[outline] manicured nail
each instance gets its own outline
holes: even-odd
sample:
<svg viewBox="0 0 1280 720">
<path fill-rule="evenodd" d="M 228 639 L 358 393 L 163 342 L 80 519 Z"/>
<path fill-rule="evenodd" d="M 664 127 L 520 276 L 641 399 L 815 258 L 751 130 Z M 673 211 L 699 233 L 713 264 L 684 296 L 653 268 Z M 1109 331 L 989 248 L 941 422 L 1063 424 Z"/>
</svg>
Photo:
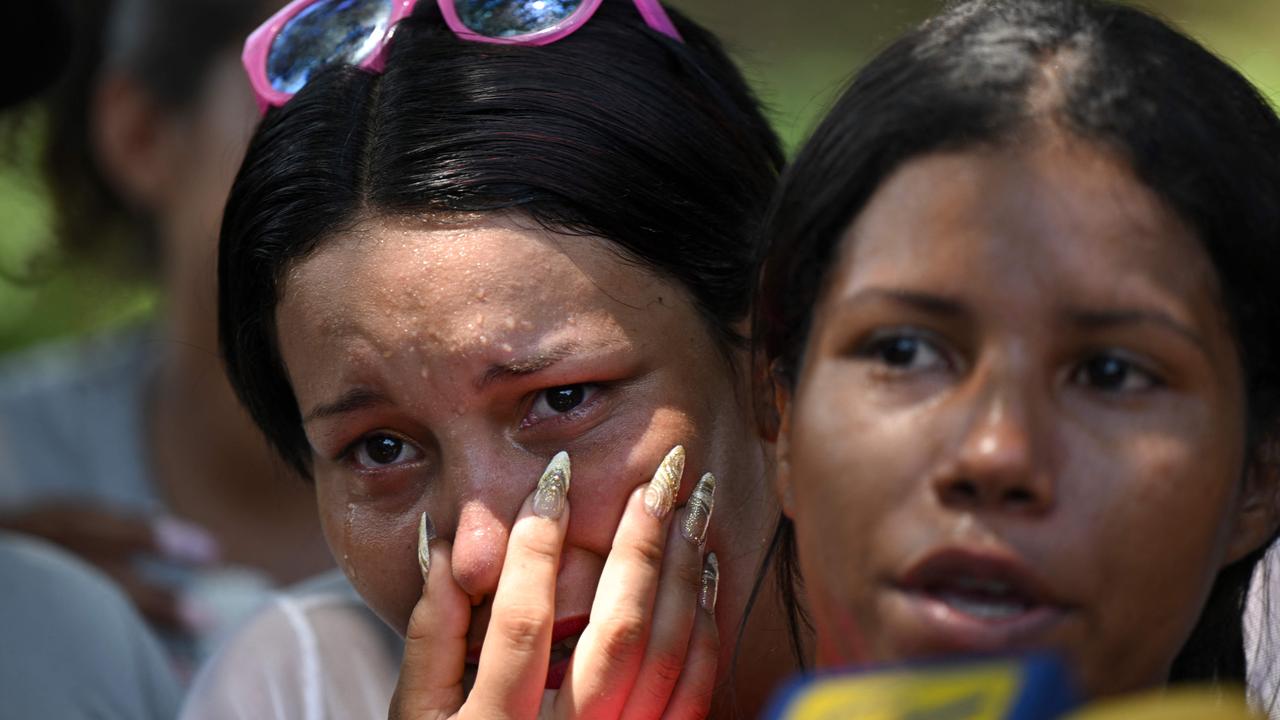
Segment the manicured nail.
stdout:
<svg viewBox="0 0 1280 720">
<path fill-rule="evenodd" d="M 702 581 L 698 599 L 700 607 L 709 614 L 714 614 L 718 592 L 719 570 L 717 556 L 713 552 L 707 554 L 704 564 L 702 575 Z"/>
<path fill-rule="evenodd" d="M 170 516 L 162 516 L 152 521 L 152 532 L 158 550 L 163 557 L 179 562 L 201 565 L 216 564 L 220 558 L 220 548 L 218 543 L 210 533 L 198 525 Z"/>
<path fill-rule="evenodd" d="M 681 528 L 682 534 L 685 539 L 697 546 L 701 546 L 705 540 L 707 531 L 714 507 L 714 495 L 717 481 L 712 473 L 705 473 L 697 483 L 688 501 L 685 518 Z"/>
<path fill-rule="evenodd" d="M 567 452 L 561 451 L 553 457 L 540 479 L 534 496 L 533 507 L 535 514 L 547 519 L 558 520 L 565 508 L 571 480 L 570 458 Z"/>
<path fill-rule="evenodd" d="M 420 518 L 418 533 L 418 560 L 424 582 L 428 579 L 430 568 L 430 541 L 435 538 L 435 528 L 427 513 L 423 512 Z"/>
<path fill-rule="evenodd" d="M 679 490 L 685 462 L 685 451 L 683 446 L 677 445 L 664 458 L 644 493 L 644 501 L 646 509 L 655 518 L 662 519 L 671 511 Z"/>
</svg>

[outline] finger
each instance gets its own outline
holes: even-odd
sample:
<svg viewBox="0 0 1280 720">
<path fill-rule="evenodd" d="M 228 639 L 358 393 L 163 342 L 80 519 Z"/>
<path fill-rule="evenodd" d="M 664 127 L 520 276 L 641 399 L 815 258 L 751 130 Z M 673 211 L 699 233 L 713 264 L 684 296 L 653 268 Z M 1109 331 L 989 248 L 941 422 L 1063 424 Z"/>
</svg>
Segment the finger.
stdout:
<svg viewBox="0 0 1280 720">
<path fill-rule="evenodd" d="M 684 462 L 684 449 L 678 446 L 665 457 L 651 482 L 631 495 L 615 535 L 614 542 L 600 578 L 588 625 L 576 648 L 564 683 L 556 701 L 557 714 L 562 717 L 619 717 L 638 674 L 648 641 L 657 588 L 663 564 L 672 507 L 679 488 Z"/>
<path fill-rule="evenodd" d="M 694 628 L 683 670 L 670 699 L 666 712 L 661 716 L 666 720 L 701 720 L 709 715 L 715 690 L 720 647 L 718 631 L 714 612 L 719 581 L 718 561 L 714 553 L 709 553 L 705 559 Z"/>
<path fill-rule="evenodd" d="M 463 698 L 463 682 L 471 607 L 468 597 L 454 581 L 451 570 L 449 543 L 436 538 L 429 519 L 424 512 L 419 525 L 419 560 L 424 576 L 423 592 L 411 615 L 407 630 L 400 673 L 391 704 L 390 717 L 408 720 L 431 720 L 451 716 L 461 706 Z M 425 549 L 427 561 L 421 560 Z"/>
<path fill-rule="evenodd" d="M 526 501 L 512 529 L 480 657 L 475 684 L 466 705 L 467 713 L 476 717 L 533 718 L 538 714 L 546 684 L 552 633 L 555 617 L 555 587 L 561 551 L 568 526 L 569 512 L 567 497 L 571 474 L 568 454 L 561 452 L 555 456 L 544 472 L 535 491 Z"/>
<path fill-rule="evenodd" d="M 693 631 L 703 577 L 703 547 L 714 503 L 715 477 L 708 472 L 700 479 L 670 532 L 653 617 L 653 628 L 634 688 L 630 694 L 622 717 L 626 720 L 659 717 L 667 706 L 673 690 L 684 669 Z"/>
<path fill-rule="evenodd" d="M 161 557 L 176 562 L 199 566 L 215 565 L 221 559 L 221 548 L 212 534 L 197 524 L 172 516 L 161 516 L 149 521 L 153 545 Z"/>
</svg>

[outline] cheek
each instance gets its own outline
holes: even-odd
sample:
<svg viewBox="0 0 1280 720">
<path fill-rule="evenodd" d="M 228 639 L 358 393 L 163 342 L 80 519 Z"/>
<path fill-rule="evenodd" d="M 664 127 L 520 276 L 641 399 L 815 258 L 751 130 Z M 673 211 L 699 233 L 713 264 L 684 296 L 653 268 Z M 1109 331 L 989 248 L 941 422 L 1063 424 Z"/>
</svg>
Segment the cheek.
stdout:
<svg viewBox="0 0 1280 720">
<path fill-rule="evenodd" d="M 878 529 L 917 495 L 923 478 L 927 475 L 943 418 L 929 407 L 892 410 L 872 406 L 854 383 L 841 381 L 837 373 L 824 373 L 818 367 L 806 387 L 823 389 L 799 395 L 793 408 L 789 458 L 797 524 L 810 527 L 813 534 L 821 534 L 833 548 L 857 548 L 858 554 L 871 550 Z"/>
<path fill-rule="evenodd" d="M 422 586 L 416 558 L 417 517 L 412 513 L 386 511 L 373 506 L 349 502 L 344 493 L 334 492 L 332 480 L 317 476 L 317 484 L 323 530 L 333 555 L 356 590 L 375 613 L 393 627 L 403 633 L 414 605 L 419 598 Z"/>
<path fill-rule="evenodd" d="M 1070 454 L 1079 459 L 1068 473 L 1075 489 L 1064 489 L 1063 500 L 1087 510 L 1077 514 L 1081 525 L 1074 533 L 1091 548 L 1096 564 L 1113 570 L 1100 572 L 1100 589 L 1110 582 L 1132 582 L 1138 595 L 1134 606 L 1146 605 L 1150 596 L 1186 597 L 1188 605 L 1197 605 L 1218 570 L 1230 532 L 1238 482 L 1233 463 L 1221 449 L 1182 440 L 1175 436 L 1152 434 L 1087 448 L 1078 448 Z M 1172 593 L 1173 587 L 1185 588 L 1184 592 Z"/>
<path fill-rule="evenodd" d="M 651 480 L 660 462 L 676 444 L 684 445 L 687 453 L 686 467 L 682 479 L 682 494 L 687 495 L 706 463 L 708 452 L 706 437 L 697 430 L 705 425 L 684 408 L 660 407 L 646 411 L 638 411 L 614 424 L 606 438 L 594 437 L 580 449 L 571 448 L 573 474 L 570 498 L 572 513 L 568 544 L 587 549 L 603 557 L 607 555 L 627 501 L 633 491 Z"/>
</svg>

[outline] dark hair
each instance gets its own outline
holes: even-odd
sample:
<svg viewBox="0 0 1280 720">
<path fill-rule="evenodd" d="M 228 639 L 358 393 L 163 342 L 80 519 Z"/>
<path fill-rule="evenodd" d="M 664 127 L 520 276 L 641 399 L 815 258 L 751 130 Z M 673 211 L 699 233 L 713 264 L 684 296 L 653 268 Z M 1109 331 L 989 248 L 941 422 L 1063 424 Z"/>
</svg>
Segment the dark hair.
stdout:
<svg viewBox="0 0 1280 720">
<path fill-rule="evenodd" d="M 757 334 L 776 381 L 792 387 L 801 367 L 812 316 L 841 238 L 878 186 L 909 159 L 928 153 L 1011 142 L 1021 133 L 1047 125 L 1122 154 L 1138 177 L 1196 230 L 1220 277 L 1222 298 L 1234 330 L 1246 380 L 1250 457 L 1257 457 L 1264 434 L 1276 431 L 1280 389 L 1279 344 L 1280 296 L 1274 290 L 1280 274 L 1280 123 L 1271 107 L 1240 74 L 1199 45 L 1158 20 L 1135 9 L 1089 0 L 979 0 L 956 4 L 891 45 L 859 73 L 785 175 L 766 226 L 771 245 L 762 272 Z M 1172 680 L 1244 679 L 1241 615 L 1251 571 L 1265 547 L 1220 572 L 1201 619 L 1174 665 Z M 794 552 L 793 528 L 784 517 L 773 545 Z M 794 633 L 807 621 L 793 602 L 790 615 Z"/>
<path fill-rule="evenodd" d="M 732 325 L 747 318 L 753 293 L 757 233 L 783 161 L 779 145 L 742 77 L 711 34 L 672 11 L 684 44 L 649 29 L 629 2 L 608 2 L 573 36 L 543 47 L 501 46 L 459 40 L 448 30 L 434 3 L 425 3 L 396 30 L 383 75 L 344 66 L 323 71 L 283 108 L 271 112 L 255 135 L 226 207 L 219 251 L 219 330 L 229 376 L 237 393 L 272 444 L 293 468 L 309 477 L 311 455 L 277 344 L 275 312 L 285 269 L 335 233 L 371 216 L 518 210 L 554 231 L 607 238 L 625 259 L 676 281 L 687 291 L 715 337 L 725 349 L 739 340 Z"/>
<path fill-rule="evenodd" d="M 13 132 L 28 132 L 32 122 L 41 124 L 42 153 L 38 161 L 52 198 L 55 232 L 64 251 L 70 256 L 96 260 L 109 260 L 120 269 L 153 269 L 157 261 L 150 220 L 128 205 L 102 174 L 92 144 L 92 106 L 97 83 L 104 70 L 120 70 L 135 80 L 159 105 L 176 113 L 188 107 L 203 87 L 206 73 L 220 52 L 233 48 L 264 15 L 269 3 L 262 0 L 58 0 L 69 20 L 70 52 L 60 79 L 31 111 L 37 114 L 22 118 Z"/>
</svg>

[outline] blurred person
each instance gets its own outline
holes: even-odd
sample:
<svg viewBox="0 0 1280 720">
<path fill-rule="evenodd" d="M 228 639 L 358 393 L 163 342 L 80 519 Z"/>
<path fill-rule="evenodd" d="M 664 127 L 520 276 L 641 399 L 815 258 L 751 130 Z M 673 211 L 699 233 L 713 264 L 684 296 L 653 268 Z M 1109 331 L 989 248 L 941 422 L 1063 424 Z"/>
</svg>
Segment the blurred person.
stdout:
<svg viewBox="0 0 1280 720">
<path fill-rule="evenodd" d="M 754 426 L 746 337 L 761 219 L 783 159 L 778 142 L 742 76 L 710 32 L 652 0 L 605 0 L 599 4 L 422 0 L 398 25 L 385 5 L 320 1 L 297 3 L 251 38 L 245 58 L 266 111 L 228 201 L 220 248 L 220 322 L 229 376 L 266 435 L 299 473 L 312 478 L 327 538 L 355 590 L 405 643 L 392 716 L 417 719 L 426 710 L 532 718 L 542 705 L 555 718 L 755 716 L 777 679 L 794 670 L 768 587 L 750 623 L 742 624 L 753 580 L 778 512 L 769 490 L 770 450 Z M 303 596 L 272 607 L 237 636 L 201 675 L 185 708 L 185 717 L 383 717 L 397 677 L 375 637 L 334 632 L 341 619 Z"/>
<path fill-rule="evenodd" d="M 980 0 L 956 4 L 893 44 L 861 71 L 790 167 L 773 206 L 758 328 L 776 383 L 783 550 L 798 559 L 821 668 L 1048 649 L 1062 655 L 1086 697 L 1115 696 L 1182 682 L 1249 683 L 1254 703 L 1274 710 L 1274 679 L 1254 675 L 1275 662 L 1274 615 L 1255 617 L 1251 638 L 1242 620 L 1251 579 L 1276 535 L 1280 414 L 1280 119 L 1249 81 L 1197 43 L 1142 11 L 1090 0 Z"/>
<path fill-rule="evenodd" d="M 299 580 L 330 566 L 308 488 L 274 458 L 226 383 L 217 355 L 215 304 L 216 229 L 223 202 L 256 117 L 251 93 L 236 60 L 243 34 L 276 8 L 264 0 L 92 0 L 66 6 L 73 23 L 70 60 L 61 80 L 25 117 L 38 123 L 59 248 L 66 260 L 150 279 L 160 287 L 160 308 L 152 323 L 33 349 L 0 361 L 0 526 L 51 540 L 94 564 L 116 580 L 146 617 L 166 634 L 170 649 L 187 664 L 207 649 L 207 640 L 256 602 L 269 586 Z"/>
<path fill-rule="evenodd" d="M 180 695 L 179 684 L 166 657 L 134 608 L 110 580 L 59 548 L 26 536 L 0 531 L 0 576 L 6 588 L 0 596 L 0 691 L 6 716 L 29 718 L 165 720 L 174 716 Z M 8 27 L 39 27 L 45 42 L 35 49 L 10 44 L 0 51 L 10 68 L 23 61 L 34 65 L 31 73 L 8 73 L 0 87 L 0 107 L 9 108 L 30 99 L 58 75 L 69 53 L 70 20 L 60 3 L 7 4 L 0 12 L 0 21 Z"/>
<path fill-rule="evenodd" d="M 6 587 L 0 603 L 0 693 L 6 718 L 57 718 L 61 720 L 168 720 L 176 715 L 181 697 L 180 685 L 163 650 L 128 599 L 111 580 L 60 548 L 24 535 L 0 532 L 0 575 Z"/>
</svg>

